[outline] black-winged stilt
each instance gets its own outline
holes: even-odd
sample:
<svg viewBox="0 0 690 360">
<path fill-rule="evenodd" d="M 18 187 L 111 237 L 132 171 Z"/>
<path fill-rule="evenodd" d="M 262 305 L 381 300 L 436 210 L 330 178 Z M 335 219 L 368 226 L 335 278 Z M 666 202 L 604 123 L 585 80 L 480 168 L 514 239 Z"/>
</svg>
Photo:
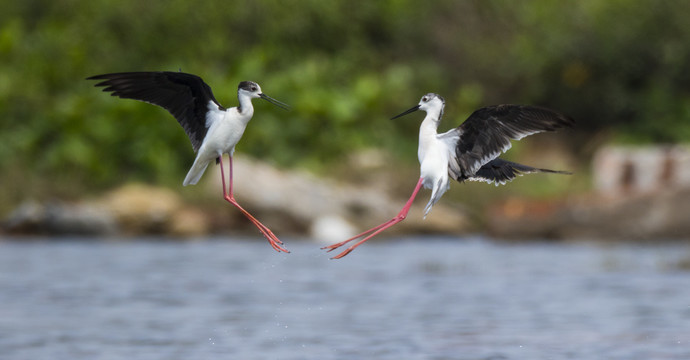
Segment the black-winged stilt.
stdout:
<svg viewBox="0 0 690 360">
<path fill-rule="evenodd" d="M 431 197 L 424 210 L 425 218 L 434 205 L 450 187 L 450 178 L 462 182 L 466 180 L 500 184 L 504 184 L 523 174 L 538 172 L 569 174 L 565 172 L 530 167 L 498 158 L 501 153 L 511 148 L 511 140 L 518 140 L 526 136 L 545 131 L 553 131 L 559 128 L 573 126 L 574 119 L 546 108 L 522 105 L 500 105 L 485 107 L 477 110 L 458 127 L 442 134 L 436 132 L 443 114 L 445 100 L 438 94 L 430 93 L 423 96 L 419 104 L 392 118 L 394 119 L 421 109 L 427 113 L 420 127 L 418 154 L 420 165 L 420 178 L 411 196 L 402 209 L 394 218 L 344 241 L 322 248 L 332 251 L 354 240 L 365 237 L 333 258 L 336 259 L 345 256 L 358 246 L 390 227 L 404 220 L 419 190 L 423 186 L 432 190 Z"/>
<path fill-rule="evenodd" d="M 214 160 L 221 165 L 221 171 L 224 199 L 239 209 L 260 231 L 276 251 L 288 252 L 272 231 L 239 205 L 233 196 L 232 167 L 232 158 L 234 150 L 254 112 L 251 100 L 255 98 L 262 98 L 288 111 L 289 106 L 264 94 L 257 83 L 249 81 L 242 81 L 238 87 L 239 106 L 226 109 L 217 102 L 210 87 L 198 76 L 180 72 L 163 72 L 128 72 L 97 75 L 86 79 L 91 80 L 103 80 L 94 86 L 106 87 L 102 90 L 120 98 L 139 100 L 160 106 L 172 114 L 183 128 L 191 141 L 193 149 L 198 154 L 183 183 L 184 186 L 197 183 L 210 162 Z M 229 191 L 226 187 L 222 158 L 223 153 L 229 154 Z"/>
</svg>

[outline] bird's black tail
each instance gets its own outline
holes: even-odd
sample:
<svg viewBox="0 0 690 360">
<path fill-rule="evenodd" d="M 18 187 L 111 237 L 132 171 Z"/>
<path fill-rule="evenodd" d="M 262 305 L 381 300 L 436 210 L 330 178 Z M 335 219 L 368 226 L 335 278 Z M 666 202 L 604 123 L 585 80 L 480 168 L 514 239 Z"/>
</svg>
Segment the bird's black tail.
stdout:
<svg viewBox="0 0 690 360">
<path fill-rule="evenodd" d="M 511 181 L 515 178 L 520 175 L 539 172 L 552 173 L 571 175 L 571 172 L 537 168 L 512 162 L 498 158 L 497 158 L 484 165 L 471 177 L 467 180 L 478 181 L 484 181 L 489 183 L 502 184 Z"/>
</svg>

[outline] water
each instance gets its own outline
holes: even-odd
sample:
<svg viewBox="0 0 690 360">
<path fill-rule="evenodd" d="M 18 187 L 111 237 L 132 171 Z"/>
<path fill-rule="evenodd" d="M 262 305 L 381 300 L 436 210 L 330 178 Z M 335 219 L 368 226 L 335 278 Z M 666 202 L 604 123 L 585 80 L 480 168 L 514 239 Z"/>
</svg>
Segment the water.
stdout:
<svg viewBox="0 0 690 360">
<path fill-rule="evenodd" d="M 690 359 L 690 272 L 681 265 L 690 259 L 690 246 L 616 246 L 524 244 L 502 245 L 476 239 L 409 239 L 365 244 L 343 260 L 330 260 L 315 244 L 293 240 L 286 243 L 292 254 L 277 254 L 263 241 L 205 241 L 185 243 L 152 240 L 131 242 L 71 241 L 0 242 L 0 359 L 405 359 Z"/>
</svg>

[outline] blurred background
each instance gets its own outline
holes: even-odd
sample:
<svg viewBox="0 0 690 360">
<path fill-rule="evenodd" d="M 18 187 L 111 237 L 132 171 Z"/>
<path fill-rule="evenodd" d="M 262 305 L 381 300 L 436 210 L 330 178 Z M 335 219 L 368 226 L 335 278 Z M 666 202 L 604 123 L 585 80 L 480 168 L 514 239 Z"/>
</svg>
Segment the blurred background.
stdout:
<svg viewBox="0 0 690 360">
<path fill-rule="evenodd" d="M 262 102 L 237 149 L 238 157 L 247 156 L 247 168 L 236 171 L 238 199 L 278 224 L 277 229 L 294 235 L 309 234 L 315 219 L 290 218 L 289 200 L 271 203 L 254 199 L 263 191 L 319 197 L 308 187 L 282 187 L 283 178 L 260 179 L 251 164 L 265 164 L 283 172 L 319 177 L 336 193 L 341 184 L 384 196 L 395 206 L 378 209 L 365 201 L 326 210 L 351 228 L 362 226 L 361 220 L 393 215 L 412 189 L 418 174 L 416 152 L 420 114 L 392 121 L 388 118 L 413 105 L 428 91 L 444 95 L 447 105 L 440 132 L 457 126 L 478 107 L 502 103 L 535 104 L 552 108 L 576 118 L 575 129 L 537 135 L 516 143 L 506 158 L 535 166 L 573 171 L 574 176 L 532 175 L 499 188 L 482 184 L 455 184 L 442 203 L 456 210 L 457 224 L 407 225 L 418 231 L 490 231 L 509 236 L 495 220 L 524 224 L 523 215 L 542 213 L 541 221 L 569 205 L 595 210 L 604 196 L 607 204 L 618 198 L 690 184 L 690 176 L 682 171 L 688 160 L 687 140 L 690 136 L 690 42 L 690 29 L 685 18 L 690 6 L 683 2 L 623 1 L 522 2 L 500 1 L 437 1 L 424 5 L 414 1 L 221 1 L 213 2 L 17 1 L 5 4 L 0 15 L 0 195 L 0 209 L 7 232 L 99 232 L 95 229 L 46 224 L 49 202 L 58 214 L 75 213 L 74 204 L 99 197 L 132 183 L 143 186 L 140 198 L 156 187 L 172 191 L 179 207 L 196 210 L 196 218 L 209 221 L 188 233 L 222 232 L 247 226 L 247 221 L 227 222 L 238 214 L 220 201 L 216 174 L 203 177 L 214 185 L 182 188 L 180 184 L 195 156 L 184 133 L 171 116 L 159 107 L 109 97 L 84 78 L 99 73 L 152 70 L 184 71 L 200 75 L 213 88 L 217 99 L 226 107 L 236 106 L 236 84 L 245 79 L 259 82 L 266 93 L 293 106 L 289 114 Z M 538 232 L 541 237 L 593 236 L 577 232 L 589 221 L 570 212 L 556 216 L 579 224 L 567 230 L 556 218 Z M 651 231 L 671 238 L 690 234 L 683 219 Z M 243 188 L 243 182 L 265 181 L 259 189 Z M 104 206 L 93 206 L 79 214 L 97 212 Z M 616 230 L 602 229 L 596 233 L 615 234 Z M 115 218 L 116 227 L 123 226 L 124 220 Z M 622 216 L 609 222 L 623 221 L 631 216 Z M 605 216 L 616 217 L 610 208 Z"/>
<path fill-rule="evenodd" d="M 430 1 L 274 0 L 233 1 L 27 0 L 0 4 L 0 241 L 0 358 L 139 359 L 235 358 L 240 359 L 560 359 L 690 359 L 688 288 L 690 221 L 690 2 L 633 0 Z M 577 121 L 575 128 L 531 136 L 513 144 L 505 158 L 536 167 L 572 171 L 573 175 L 533 174 L 499 187 L 478 183 L 454 184 L 424 221 L 421 212 L 430 192 L 422 190 L 407 220 L 379 237 L 395 241 L 371 241 L 337 262 L 310 240 L 332 243 L 391 218 L 401 208 L 420 175 L 416 154 L 421 112 L 390 121 L 430 91 L 446 97 L 446 110 L 439 132 L 456 127 L 478 107 L 506 103 L 542 105 L 569 115 Z M 223 106 L 235 107 L 237 83 L 244 80 L 258 81 L 265 93 L 292 106 L 290 113 L 262 101 L 254 101 L 255 115 L 235 151 L 235 194 L 239 201 L 284 240 L 291 254 L 276 254 L 248 221 L 222 198 L 218 167 L 209 169 L 197 186 L 181 187 L 195 154 L 183 130 L 165 110 L 148 104 L 110 97 L 84 78 L 104 72 L 179 70 L 203 77 Z"/>
</svg>

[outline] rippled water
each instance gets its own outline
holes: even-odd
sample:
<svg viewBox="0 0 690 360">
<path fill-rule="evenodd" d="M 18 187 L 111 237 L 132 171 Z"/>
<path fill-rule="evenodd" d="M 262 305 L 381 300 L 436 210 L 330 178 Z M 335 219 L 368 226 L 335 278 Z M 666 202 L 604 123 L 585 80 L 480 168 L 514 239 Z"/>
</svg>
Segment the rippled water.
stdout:
<svg viewBox="0 0 690 360">
<path fill-rule="evenodd" d="M 263 241 L 205 241 L 184 243 L 155 240 L 129 242 L 75 241 L 0 242 L 0 359 L 453 359 L 690 359 L 690 271 L 686 270 L 690 255 L 690 246 L 628 246 L 600 247 L 589 245 L 502 245 L 476 239 L 409 239 L 365 244 L 343 260 L 331 260 L 311 242 L 286 241 L 293 254 L 277 254 Z"/>
</svg>

